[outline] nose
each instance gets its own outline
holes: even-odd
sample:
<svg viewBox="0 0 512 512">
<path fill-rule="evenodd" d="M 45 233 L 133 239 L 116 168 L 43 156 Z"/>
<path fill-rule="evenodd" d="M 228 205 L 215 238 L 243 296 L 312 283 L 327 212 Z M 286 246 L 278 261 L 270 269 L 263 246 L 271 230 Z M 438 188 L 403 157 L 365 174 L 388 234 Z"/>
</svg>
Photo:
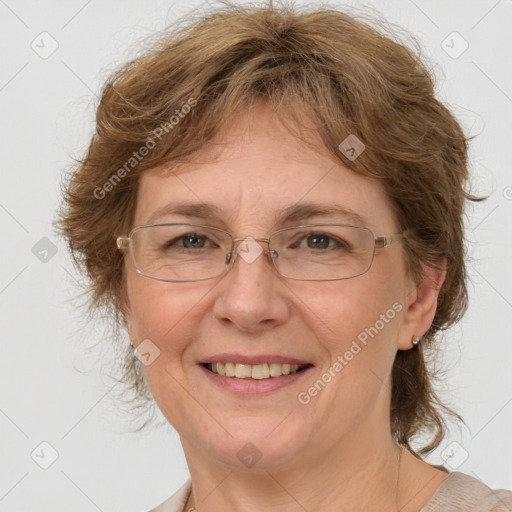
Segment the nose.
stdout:
<svg viewBox="0 0 512 512">
<path fill-rule="evenodd" d="M 270 260 L 271 256 L 268 249 L 268 239 L 256 239 L 250 237 L 236 240 L 232 253 L 226 258 L 230 265 L 230 270 L 222 277 L 222 281 L 218 287 L 218 294 L 213 309 L 214 316 L 222 323 L 236 327 L 242 331 L 253 333 L 262 330 L 274 328 L 284 323 L 289 316 L 289 301 L 286 295 L 287 287 L 283 286 L 282 280 Z"/>
</svg>

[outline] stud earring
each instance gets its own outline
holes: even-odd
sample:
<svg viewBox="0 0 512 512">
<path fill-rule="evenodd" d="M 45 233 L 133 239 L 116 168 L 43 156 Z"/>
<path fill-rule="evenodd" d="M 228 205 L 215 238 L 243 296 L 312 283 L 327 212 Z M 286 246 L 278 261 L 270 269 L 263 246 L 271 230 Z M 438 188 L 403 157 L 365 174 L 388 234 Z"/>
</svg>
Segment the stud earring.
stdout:
<svg viewBox="0 0 512 512">
<path fill-rule="evenodd" d="M 422 337 L 414 336 L 413 336 L 412 340 L 412 344 L 415 348 L 421 342 L 423 338 Z"/>
</svg>

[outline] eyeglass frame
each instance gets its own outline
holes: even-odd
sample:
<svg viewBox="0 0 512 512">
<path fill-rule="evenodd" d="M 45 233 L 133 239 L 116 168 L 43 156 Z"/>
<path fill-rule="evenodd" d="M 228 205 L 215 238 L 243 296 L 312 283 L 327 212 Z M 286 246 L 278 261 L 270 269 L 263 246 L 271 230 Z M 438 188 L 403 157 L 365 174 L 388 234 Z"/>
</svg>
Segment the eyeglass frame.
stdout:
<svg viewBox="0 0 512 512">
<path fill-rule="evenodd" d="M 273 267 L 280 276 L 289 279 L 303 281 L 333 281 L 351 279 L 366 274 L 371 269 L 373 262 L 376 249 L 382 249 L 388 247 L 395 242 L 405 239 L 407 232 L 389 234 L 377 237 L 370 228 L 362 226 L 357 226 L 345 224 L 308 224 L 282 228 L 271 233 L 268 238 L 240 237 L 235 237 L 230 233 L 221 228 L 207 225 L 184 223 L 165 223 L 161 224 L 149 224 L 137 226 L 131 230 L 127 236 L 115 236 L 117 248 L 122 251 L 130 247 L 131 238 L 134 232 L 142 228 L 147 228 L 161 226 L 165 226 L 180 225 L 211 229 L 225 233 L 230 237 L 232 242 L 231 249 L 226 255 L 224 270 L 217 275 L 207 278 L 182 280 L 161 278 L 147 275 L 138 269 L 136 264 L 134 255 L 132 254 L 133 262 L 137 273 L 144 277 L 165 282 L 196 282 L 210 280 L 221 276 L 227 273 L 233 266 L 238 254 L 236 251 L 234 256 L 235 243 L 248 240 L 267 243 L 270 248 L 270 238 L 278 233 L 289 230 L 303 228 L 321 226 L 331 226 L 357 228 L 365 230 L 372 234 L 374 238 L 374 247 L 372 253 L 372 257 L 368 268 L 363 272 L 349 277 L 322 279 L 307 279 L 290 277 L 281 273 L 277 267 L 275 261 L 275 255 L 276 251 L 272 250 L 262 251 L 266 254 L 270 254 L 270 258 Z"/>
</svg>

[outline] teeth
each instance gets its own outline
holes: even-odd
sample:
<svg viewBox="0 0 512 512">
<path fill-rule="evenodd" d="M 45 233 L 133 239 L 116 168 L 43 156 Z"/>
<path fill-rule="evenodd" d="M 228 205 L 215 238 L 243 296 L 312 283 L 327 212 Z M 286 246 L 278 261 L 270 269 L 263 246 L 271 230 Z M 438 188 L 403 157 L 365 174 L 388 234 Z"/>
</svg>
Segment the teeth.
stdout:
<svg viewBox="0 0 512 512">
<path fill-rule="evenodd" d="M 269 372 L 271 377 L 278 377 L 282 375 L 282 364 L 275 363 L 271 363 L 270 366 L 270 370 Z"/>
<path fill-rule="evenodd" d="M 224 365 L 225 372 L 223 375 L 231 377 L 235 377 L 236 373 L 236 365 L 233 363 L 229 362 Z"/>
<path fill-rule="evenodd" d="M 213 372 L 223 376 L 239 378 L 250 378 L 260 380 L 272 377 L 278 377 L 295 373 L 300 369 L 304 368 L 306 365 L 301 366 L 294 364 L 266 363 L 254 365 L 241 364 L 239 363 L 235 364 L 230 362 L 225 363 L 219 362 L 207 364 L 207 368 Z"/>
<path fill-rule="evenodd" d="M 235 377 L 238 378 L 250 378 L 252 374 L 252 366 L 250 365 L 238 364 L 237 362 L 235 370 Z"/>
<path fill-rule="evenodd" d="M 252 373 L 251 377 L 254 379 L 265 379 L 269 378 L 270 374 L 270 372 L 268 364 L 264 363 L 265 364 L 253 365 L 252 368 Z"/>
</svg>

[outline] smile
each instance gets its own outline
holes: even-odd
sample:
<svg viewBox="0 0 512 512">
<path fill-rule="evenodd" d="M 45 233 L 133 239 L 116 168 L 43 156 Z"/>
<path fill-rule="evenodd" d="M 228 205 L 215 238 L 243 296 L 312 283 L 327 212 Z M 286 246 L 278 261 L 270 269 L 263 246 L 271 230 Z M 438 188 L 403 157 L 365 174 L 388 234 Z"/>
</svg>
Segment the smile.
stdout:
<svg viewBox="0 0 512 512">
<path fill-rule="evenodd" d="M 204 365 L 207 369 L 222 376 L 230 377 L 238 379 L 253 379 L 260 380 L 290 375 L 300 372 L 310 365 L 306 364 L 302 365 L 283 363 L 265 363 L 252 365 L 239 363 L 227 362 L 205 363 Z"/>
</svg>

